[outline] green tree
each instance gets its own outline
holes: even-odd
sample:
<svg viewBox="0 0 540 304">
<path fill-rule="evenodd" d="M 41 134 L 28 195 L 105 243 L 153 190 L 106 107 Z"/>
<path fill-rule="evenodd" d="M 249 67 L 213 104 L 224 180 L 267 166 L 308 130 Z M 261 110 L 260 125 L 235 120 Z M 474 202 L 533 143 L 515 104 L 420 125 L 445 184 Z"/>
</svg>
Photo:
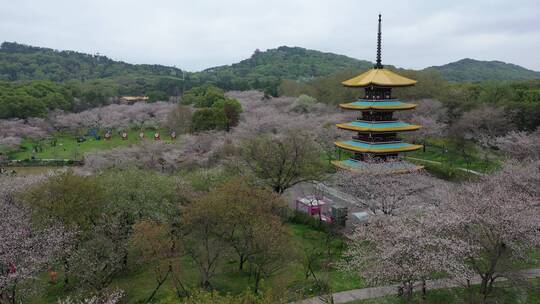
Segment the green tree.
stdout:
<svg viewBox="0 0 540 304">
<path fill-rule="evenodd" d="M 223 226 L 227 233 L 226 239 L 238 257 L 238 262 L 239 270 L 243 270 L 245 264 L 251 256 L 260 254 L 258 246 L 259 242 L 264 242 L 264 239 L 256 239 L 265 237 L 260 230 L 269 227 L 281 226 L 280 218 L 284 215 L 287 206 L 284 200 L 277 194 L 269 189 L 256 186 L 248 180 L 243 178 L 235 178 L 223 184 L 214 191 L 222 198 L 219 203 L 224 205 L 227 210 L 224 219 Z"/>
<path fill-rule="evenodd" d="M 184 95 L 182 101 L 183 104 L 191 104 L 195 107 L 200 108 L 205 108 L 212 107 L 214 103 L 225 99 L 224 92 L 220 89 L 214 86 L 208 85 L 203 85 L 205 86 L 196 87 L 187 91 Z"/>
<path fill-rule="evenodd" d="M 85 241 L 92 238 L 91 236 L 97 227 L 105 205 L 103 190 L 98 180 L 95 176 L 81 176 L 74 174 L 71 170 L 53 177 L 40 184 L 29 189 L 22 195 L 25 202 L 31 205 L 34 216 L 39 222 L 51 222 L 55 224 L 60 224 L 69 229 L 77 232 L 73 246 L 76 248 L 80 247 Z M 64 248 L 64 256 L 62 257 L 65 274 L 65 283 L 69 283 L 68 275 L 72 273 L 71 269 L 72 263 L 69 259 L 77 252 L 72 249 Z"/>
<path fill-rule="evenodd" d="M 326 168 L 318 145 L 306 134 L 292 132 L 281 136 L 265 136 L 259 137 L 245 141 L 240 149 L 239 162 L 257 178 L 264 182 L 273 189 L 276 193 L 282 193 L 287 189 L 299 183 L 306 181 L 318 180 L 322 178 Z"/>
<path fill-rule="evenodd" d="M 296 112 L 302 113 L 306 113 L 311 112 L 317 101 L 316 99 L 308 95 L 304 94 L 302 94 L 295 100 L 293 106 L 292 110 Z"/>
<path fill-rule="evenodd" d="M 169 98 L 168 94 L 162 91 L 153 90 L 153 91 L 148 92 L 147 94 L 149 102 L 164 101 L 168 101 L 169 99 Z"/>
<path fill-rule="evenodd" d="M 223 112 L 226 118 L 225 131 L 229 131 L 231 127 L 237 126 L 239 122 L 241 111 L 242 113 L 242 107 L 239 101 L 235 99 L 229 98 L 225 98 L 227 99 L 220 100 L 214 103 L 212 107 L 219 110 Z"/>
<path fill-rule="evenodd" d="M 218 129 L 219 130 L 225 130 L 228 124 L 228 120 L 225 112 L 220 109 L 214 108 L 202 108 L 197 110 L 193 113 L 192 122 L 192 132 L 198 132 Z"/>
<path fill-rule="evenodd" d="M 103 194 L 103 190 L 96 176 L 82 176 L 74 174 L 71 170 L 66 172 L 52 177 L 43 183 L 28 190 L 24 196 L 25 201 L 32 206 L 35 215 L 39 220 L 52 221 L 58 222 L 67 227 L 75 229 L 83 233 L 91 230 L 96 224 L 103 210 L 105 203 Z"/>
<path fill-rule="evenodd" d="M 193 261 L 197 267 L 200 277 L 200 287 L 207 289 L 211 287 L 211 281 L 214 276 L 222 257 L 225 253 L 226 245 L 225 239 L 226 231 L 223 226 L 223 218 L 226 211 L 226 206 L 220 204 L 221 200 L 220 196 L 214 193 L 210 193 L 197 199 L 185 209 L 181 216 L 180 220 L 182 231 L 182 247 L 185 252 Z"/>
</svg>

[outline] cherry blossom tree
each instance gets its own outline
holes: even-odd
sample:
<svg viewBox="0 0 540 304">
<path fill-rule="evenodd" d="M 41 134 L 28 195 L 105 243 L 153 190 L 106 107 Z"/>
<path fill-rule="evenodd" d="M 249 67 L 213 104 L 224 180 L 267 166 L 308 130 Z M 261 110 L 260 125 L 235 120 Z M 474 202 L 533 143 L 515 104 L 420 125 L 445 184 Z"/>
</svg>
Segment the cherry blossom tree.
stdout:
<svg viewBox="0 0 540 304">
<path fill-rule="evenodd" d="M 140 144 L 127 147 L 121 147 L 109 150 L 92 152 L 86 154 L 84 168 L 91 171 L 103 170 L 109 168 L 120 168 L 128 166 L 135 166 L 139 168 L 151 169 L 165 171 L 170 171 L 181 167 L 206 166 L 214 154 L 222 148 L 225 141 L 225 136 L 220 132 L 209 132 L 207 133 L 200 133 L 195 135 L 189 134 L 179 137 L 176 143 L 168 143 L 160 141 L 145 141 Z"/>
<path fill-rule="evenodd" d="M 125 294 L 124 290 L 117 289 L 109 291 L 105 292 L 102 292 L 98 295 L 94 295 L 89 297 L 78 300 L 71 297 L 66 298 L 58 301 L 58 304 L 115 304 L 119 303 L 124 298 Z"/>
<path fill-rule="evenodd" d="M 344 171 L 338 173 L 335 177 L 334 182 L 336 186 L 356 199 L 355 204 L 363 209 L 365 208 L 374 214 L 396 215 L 402 213 L 415 209 L 437 206 L 441 203 L 442 197 L 446 194 L 442 191 L 447 187 L 445 182 L 434 178 L 423 171 L 416 171 L 408 173 L 398 174 L 384 171 L 374 164 L 372 170 L 366 170 L 360 173 L 352 173 Z"/>
<path fill-rule="evenodd" d="M 446 251 L 463 252 L 467 247 L 457 245 L 461 243 L 448 241 L 434 236 L 431 232 L 431 225 L 424 219 L 416 215 L 408 215 L 399 217 L 391 216 L 383 216 L 370 219 L 366 224 L 358 226 L 352 236 L 353 241 L 345 255 L 345 261 L 341 264 L 342 268 L 354 271 L 359 271 L 372 285 L 400 284 L 399 293 L 409 302 L 412 298 L 412 294 L 415 284 L 422 283 L 422 294 L 425 298 L 426 288 L 425 281 L 442 269 L 456 268 L 460 264 L 441 253 Z"/>
<path fill-rule="evenodd" d="M 44 137 L 48 135 L 48 130 L 45 125 L 41 125 L 34 121 L 34 125 L 27 123 L 23 120 L 19 119 L 11 119 L 9 120 L 0 120 L 0 139 L 9 137 L 39 139 Z"/>
<path fill-rule="evenodd" d="M 164 124 L 169 113 L 174 109 L 176 105 L 165 102 L 156 102 L 148 104 L 144 103 L 139 103 L 132 105 L 126 105 L 114 104 L 102 107 L 90 109 L 79 113 L 72 113 L 54 112 L 49 115 L 49 119 L 58 130 L 81 130 L 87 128 L 95 128 L 95 127 L 120 130 L 132 127 L 137 128 L 145 128 L 143 127 L 155 128 Z"/>
<path fill-rule="evenodd" d="M 475 275 L 480 277 L 481 281 L 479 290 L 480 302 L 485 303 L 492 292 L 495 282 L 502 277 L 512 279 L 516 261 L 525 261 L 530 250 L 540 245 L 540 224 L 538 220 L 540 213 L 540 161 L 519 164 L 514 162 L 506 163 L 502 170 L 490 176 L 481 177 L 480 181 L 459 185 L 457 189 L 447 190 L 442 202 L 436 207 L 417 213 L 411 213 L 395 217 L 375 217 L 365 226 L 360 226 L 354 235 L 345 265 L 360 271 L 373 283 L 390 282 L 400 282 L 404 284 L 405 294 L 409 295 L 414 282 L 426 280 L 433 273 L 444 273 L 461 282 L 464 287 L 470 287 L 471 280 Z"/>
<path fill-rule="evenodd" d="M 0 214 L 2 214 L 2 221 L 0 221 L 0 302 L 18 303 L 22 296 L 29 294 L 31 290 L 20 291 L 19 287 L 21 283 L 37 275 L 46 269 L 48 264 L 54 261 L 70 239 L 70 233 L 62 226 L 57 224 L 41 227 L 32 224 L 32 213 L 28 206 L 19 204 L 15 199 L 14 193 L 33 183 L 39 182 L 40 177 L 11 179 L 0 178 Z"/>
<path fill-rule="evenodd" d="M 432 232 L 442 238 L 453 239 L 469 249 L 458 254 L 463 266 L 468 271 L 455 273 L 451 270 L 447 270 L 450 274 L 465 281 L 470 280 L 472 272 L 481 277 L 480 289 L 481 301 L 485 302 L 493 289 L 493 285 L 498 278 L 505 277 L 510 278 L 515 262 L 527 260 L 527 253 L 532 249 L 540 245 L 540 220 L 540 174 L 540 161 L 521 163 L 510 162 L 505 164 L 502 170 L 490 176 L 483 177 L 479 182 L 461 185 L 459 189 L 449 194 L 447 202 L 441 206 L 440 210 L 429 215 L 429 221 L 432 225 Z"/>
<path fill-rule="evenodd" d="M 233 131 L 240 137 L 247 138 L 263 134 L 278 134 L 293 131 L 303 130 L 317 136 L 328 125 L 343 121 L 354 119 L 354 113 L 341 111 L 336 107 L 319 104 L 311 109 L 310 113 L 297 113 L 291 110 L 295 102 L 295 98 L 287 97 L 272 98 L 268 100 L 261 100 L 258 95 L 249 91 L 240 93 L 235 92 L 233 97 L 239 100 L 242 105 L 243 111 L 240 123 Z"/>
<path fill-rule="evenodd" d="M 0 138 L 0 146 L 3 146 L 8 149 L 13 149 L 19 146 L 22 140 L 20 137 L 2 137 L 4 138 Z"/>
<path fill-rule="evenodd" d="M 483 105 L 463 114 L 452 126 L 450 130 L 450 135 L 461 141 L 465 139 L 482 140 L 486 141 L 486 138 L 490 140 L 497 136 L 501 136 L 514 129 L 507 109 L 493 106 L 491 105 Z"/>
<path fill-rule="evenodd" d="M 336 154 L 338 150 L 337 149 L 334 143 L 340 139 L 346 137 L 347 133 L 344 131 L 339 129 L 332 124 L 327 124 L 320 129 L 320 131 L 316 134 L 315 139 L 321 149 L 325 154 L 329 162 L 337 158 Z"/>
<path fill-rule="evenodd" d="M 531 159 L 536 160 L 540 159 L 540 128 L 534 132 L 530 133 L 513 131 L 510 132 L 505 136 L 495 138 L 494 145 L 498 148 L 509 157 L 520 160 Z"/>
<path fill-rule="evenodd" d="M 178 134 L 182 134 L 190 132 L 191 128 L 192 118 L 192 110 L 190 107 L 183 105 L 179 105 L 171 111 L 168 115 L 165 124 L 170 130 L 174 130 Z"/>
</svg>

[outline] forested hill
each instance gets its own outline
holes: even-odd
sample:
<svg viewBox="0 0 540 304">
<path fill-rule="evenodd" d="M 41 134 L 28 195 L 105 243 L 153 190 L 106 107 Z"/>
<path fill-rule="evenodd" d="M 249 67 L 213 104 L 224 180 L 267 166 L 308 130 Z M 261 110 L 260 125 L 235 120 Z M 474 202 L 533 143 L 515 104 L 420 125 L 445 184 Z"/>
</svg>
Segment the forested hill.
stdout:
<svg viewBox="0 0 540 304">
<path fill-rule="evenodd" d="M 251 57 L 234 64 L 210 68 L 200 72 L 186 73 L 186 87 L 207 83 L 212 83 L 226 90 L 232 90 L 276 88 L 282 79 L 307 80 L 347 70 L 359 71 L 372 68 L 371 62 L 331 53 L 327 53 L 298 47 L 282 46 L 264 51 L 256 50 Z M 166 77 L 179 82 L 182 71 L 178 68 L 159 65 L 133 64 L 113 60 L 105 56 L 86 54 L 73 51 L 61 51 L 10 42 L 3 42 L 0 47 L 0 81 L 35 80 L 50 80 L 56 82 L 64 82 L 70 80 L 82 81 L 107 78 L 112 79 L 130 77 L 133 82 L 135 78 L 146 78 L 147 83 L 149 76 L 153 79 Z M 423 70 L 438 70 L 443 78 L 450 81 L 463 82 L 471 81 L 540 79 L 540 72 L 532 71 L 517 65 L 496 61 L 481 61 L 470 59 L 465 59 L 448 64 L 430 67 Z"/>
<path fill-rule="evenodd" d="M 498 61 L 481 61 L 467 58 L 440 66 L 430 67 L 424 70 L 438 70 L 445 80 L 459 82 L 475 82 L 491 80 L 517 80 L 540 79 L 540 72 L 533 71 L 517 65 Z"/>
<path fill-rule="evenodd" d="M 93 55 L 71 51 L 60 51 L 48 48 L 37 47 L 11 42 L 3 42 L 0 47 L 0 80 L 10 81 L 25 80 L 48 80 L 58 82 L 62 82 L 70 80 L 78 80 L 83 81 L 91 79 L 106 78 L 131 75 L 132 76 L 176 76 L 181 75 L 181 70 L 176 68 L 159 65 L 135 65 L 119 61 L 115 61 L 105 56 L 97 55 Z"/>
<path fill-rule="evenodd" d="M 322 76 L 326 76 L 337 72 L 349 69 L 361 70 L 371 68 L 374 64 L 364 60 L 360 60 L 332 53 L 328 53 L 297 47 L 282 46 L 275 49 L 271 49 L 264 51 L 256 50 L 251 57 L 234 64 L 210 68 L 198 73 L 199 78 L 213 82 L 226 89 L 231 88 L 242 89 L 238 86 L 243 86 L 259 88 L 281 79 L 304 80 Z"/>
</svg>

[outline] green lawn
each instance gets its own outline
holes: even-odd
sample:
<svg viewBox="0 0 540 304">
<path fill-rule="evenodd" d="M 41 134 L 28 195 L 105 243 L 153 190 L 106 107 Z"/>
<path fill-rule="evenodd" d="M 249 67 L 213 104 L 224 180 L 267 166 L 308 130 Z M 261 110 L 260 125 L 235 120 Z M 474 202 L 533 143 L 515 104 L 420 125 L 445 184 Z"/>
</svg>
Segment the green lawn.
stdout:
<svg viewBox="0 0 540 304">
<path fill-rule="evenodd" d="M 262 285 L 277 288 L 286 288 L 292 293 L 307 297 L 314 294 L 314 280 L 305 278 L 301 255 L 304 249 L 314 246 L 322 246 L 326 233 L 314 229 L 306 225 L 298 224 L 287 224 L 293 236 L 295 244 L 290 253 L 296 252 L 297 257 L 285 268 L 281 270 Z M 126 303 L 141 303 L 150 295 L 155 285 L 154 264 L 146 264 L 142 265 L 132 265 L 124 272 L 113 280 L 112 286 L 125 290 L 127 295 Z M 220 292 L 224 293 L 239 294 L 247 288 L 252 287 L 254 283 L 247 272 L 239 272 L 238 265 L 234 256 L 228 256 L 218 269 L 215 278 L 211 280 L 214 288 Z M 315 273 L 320 277 L 328 277 L 331 288 L 334 292 L 365 287 L 364 282 L 358 275 L 342 272 L 330 266 L 330 270 L 319 270 Z M 56 303 L 57 299 L 68 296 L 71 291 L 65 291 L 62 287 L 62 283 L 46 286 L 41 294 L 36 296 L 30 303 Z M 192 287 L 197 287 L 198 273 L 196 267 L 188 257 L 182 257 L 181 262 L 182 266 L 181 275 L 183 282 Z M 172 282 L 168 281 L 161 288 L 157 294 L 156 301 L 176 296 Z M 332 240 L 330 247 L 333 249 L 332 262 L 339 260 L 343 246 L 343 241 L 340 236 Z"/>
<path fill-rule="evenodd" d="M 444 165 L 468 169 L 480 172 L 489 172 L 498 167 L 500 157 L 491 151 L 487 151 L 483 150 L 472 142 L 466 142 L 463 149 L 459 148 L 456 144 L 444 138 L 432 139 L 427 142 L 425 150 L 419 150 L 406 153 L 407 157 L 422 159 L 430 161 L 440 162 Z M 486 160 L 484 151 L 488 154 L 488 159 Z"/>
<path fill-rule="evenodd" d="M 13 160 L 19 160 L 28 159 L 33 156 L 38 159 L 62 159 L 81 160 L 85 153 L 92 151 L 103 150 L 140 143 L 139 135 L 139 131 L 135 130 L 128 131 L 128 139 L 123 141 L 119 134 L 114 133 L 110 140 L 101 139 L 97 140 L 92 137 L 87 137 L 86 142 L 78 143 L 75 136 L 67 133 L 61 133 L 55 134 L 56 146 L 52 146 L 52 139 L 45 139 L 40 142 L 28 139 L 24 139 L 19 150 L 10 153 L 9 158 Z M 145 132 L 145 140 L 153 140 L 155 131 L 151 130 Z M 160 130 L 162 140 L 166 141 L 170 141 L 170 135 L 164 130 Z M 43 150 L 33 154 L 33 147 L 40 143 Z"/>
</svg>

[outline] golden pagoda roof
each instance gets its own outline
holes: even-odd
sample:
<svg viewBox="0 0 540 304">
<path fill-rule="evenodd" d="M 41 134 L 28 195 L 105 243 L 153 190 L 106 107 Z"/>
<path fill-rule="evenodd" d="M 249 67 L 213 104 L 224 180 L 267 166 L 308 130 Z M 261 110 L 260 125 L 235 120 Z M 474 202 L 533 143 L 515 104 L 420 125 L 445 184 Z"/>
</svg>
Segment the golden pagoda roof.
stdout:
<svg viewBox="0 0 540 304">
<path fill-rule="evenodd" d="M 402 76 L 389 70 L 382 68 L 373 68 L 355 77 L 341 83 L 348 87 L 364 87 L 374 85 L 374 86 L 397 87 L 411 86 L 417 83 L 417 81 Z"/>
</svg>

